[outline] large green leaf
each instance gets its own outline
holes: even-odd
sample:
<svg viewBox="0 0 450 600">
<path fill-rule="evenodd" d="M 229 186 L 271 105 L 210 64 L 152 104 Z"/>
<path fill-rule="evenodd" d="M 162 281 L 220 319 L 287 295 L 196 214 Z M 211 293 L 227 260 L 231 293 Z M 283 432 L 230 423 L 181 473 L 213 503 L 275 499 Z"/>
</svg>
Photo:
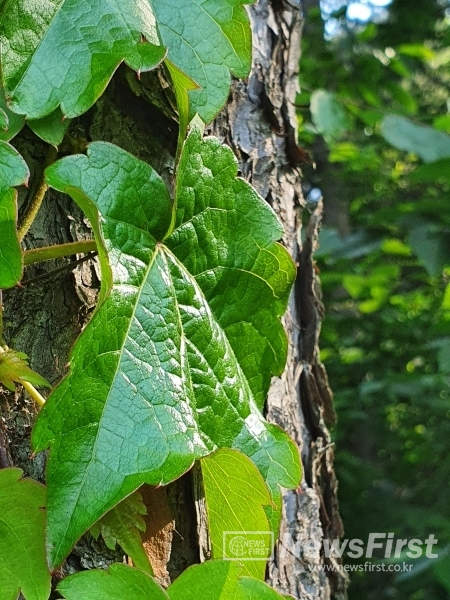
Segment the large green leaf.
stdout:
<svg viewBox="0 0 450 600">
<path fill-rule="evenodd" d="M 16 468 L 0 469 L 0 600 L 17 600 L 20 590 L 26 600 L 47 600 L 50 593 L 50 574 L 47 566 L 45 554 L 45 487 L 32 479 L 21 479 L 22 471 Z"/>
<path fill-rule="evenodd" d="M 167 590 L 170 600 L 196 600 L 203 598 L 210 600 L 281 600 L 282 596 L 263 582 L 247 577 L 242 577 L 242 565 L 232 561 L 211 560 L 199 565 L 194 565 L 182 573 Z"/>
<path fill-rule="evenodd" d="M 92 570 L 81 572 L 66 578 L 59 584 L 57 590 L 68 600 L 114 600 L 168 600 L 167 595 L 153 579 L 143 572 L 128 566 L 119 563 L 111 565 L 108 570 Z"/>
<path fill-rule="evenodd" d="M 212 121 L 225 103 L 230 89 L 230 72 L 237 77 L 246 77 L 250 69 L 252 52 L 251 30 L 248 17 L 243 6 L 255 2 L 252 0 L 150 0 L 156 15 L 160 32 L 163 42 L 168 48 L 168 57 L 172 63 L 184 72 L 202 88 L 189 93 L 191 104 L 191 117 L 197 112 L 206 123 Z"/>
<path fill-rule="evenodd" d="M 91 143 L 87 154 L 64 158 L 47 169 L 47 183 L 71 196 L 83 207 L 108 250 L 112 272 L 102 257 L 104 287 L 112 280 L 112 289 L 77 342 L 72 354 L 70 372 L 49 398 L 37 421 L 33 436 L 36 451 L 52 446 L 48 463 L 49 553 L 52 566 L 61 561 L 81 534 L 107 511 L 143 483 L 162 484 L 170 482 L 191 467 L 193 461 L 221 447 L 235 447 L 251 457 L 272 490 L 297 485 L 300 474 L 298 451 L 291 439 L 278 427 L 264 422 L 251 394 L 264 394 L 272 372 L 280 373 L 284 365 L 287 341 L 279 319 L 285 308 L 295 269 L 286 250 L 274 242 L 283 232 L 275 214 L 246 182 L 237 178 L 237 163 L 232 153 L 214 138 L 203 141 L 196 130 L 188 137 L 180 161 L 176 189 L 175 217 L 165 185 L 151 167 L 109 143 Z M 95 219 L 93 205 L 99 209 L 100 221 Z"/>
<path fill-rule="evenodd" d="M 264 580 L 266 562 L 271 553 L 274 539 L 264 508 L 271 503 L 270 493 L 261 475 L 249 458 L 234 450 L 222 449 L 201 460 L 203 481 L 208 517 L 208 529 L 211 541 L 212 558 L 243 559 L 244 574 Z"/>
<path fill-rule="evenodd" d="M 279 600 L 286 597 L 281 595 L 262 581 L 242 576 L 242 566 L 231 561 L 212 560 L 189 568 L 168 587 L 167 592 L 163 591 L 155 581 L 143 572 L 121 564 L 114 564 L 107 570 L 93 570 L 81 572 L 64 579 L 58 586 L 57 591 L 61 593 L 66 600 L 121 600 L 127 599 L 140 600 L 198 600 L 202 597 L 206 600 Z"/>
<path fill-rule="evenodd" d="M 10 145 L 4 141 L 0 141 L 0 260 L 0 289 L 14 286 L 21 280 L 23 263 L 22 254 L 17 234 L 17 192 L 13 187 L 28 183 L 29 171 L 25 162 L 18 152 Z"/>
<path fill-rule="evenodd" d="M 145 522 L 142 516 L 147 513 L 146 507 L 142 500 L 142 497 L 137 491 L 126 498 L 100 519 L 90 530 L 92 536 L 97 539 L 101 534 L 108 548 L 114 550 L 118 543 L 126 554 L 132 559 L 135 566 L 153 576 L 153 570 L 148 557 L 143 546 L 140 533 L 146 530 Z"/>
<path fill-rule="evenodd" d="M 405 150 L 416 154 L 425 162 L 433 162 L 441 159 L 450 158 L 450 135 L 425 125 L 419 125 L 405 118 L 398 115 L 389 115 L 384 117 L 381 126 L 381 133 L 388 143 L 401 150 Z"/>
<path fill-rule="evenodd" d="M 155 19 L 149 3 L 145 0 L 93 0 L 89 2 L 74 0 L 9 0 L 5 5 L 0 25 L 1 62 L 3 79 L 7 95 L 11 97 L 11 109 L 33 120 L 48 115 L 60 105 L 63 114 L 69 117 L 78 116 L 90 108 L 102 93 L 115 70 L 123 60 L 136 71 L 152 70 L 164 57 L 166 51 L 159 43 Z"/>
</svg>

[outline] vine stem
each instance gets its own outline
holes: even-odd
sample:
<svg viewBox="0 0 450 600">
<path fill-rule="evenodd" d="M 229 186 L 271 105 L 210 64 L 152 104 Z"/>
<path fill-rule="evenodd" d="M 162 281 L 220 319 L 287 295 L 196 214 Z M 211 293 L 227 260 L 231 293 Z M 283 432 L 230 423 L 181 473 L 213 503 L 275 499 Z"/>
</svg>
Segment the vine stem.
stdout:
<svg viewBox="0 0 450 600">
<path fill-rule="evenodd" d="M 95 240 L 85 240 L 82 241 L 50 246 L 30 250 L 23 252 L 24 265 L 28 266 L 36 263 L 71 255 L 87 253 L 98 250 Z"/>
<path fill-rule="evenodd" d="M 28 393 L 35 403 L 41 407 L 45 404 L 46 400 L 37 390 L 31 383 L 24 381 L 20 381 L 21 384 Z M 9 348 L 5 345 L 4 347 L 0 346 L 0 354 L 5 353 Z"/>
<path fill-rule="evenodd" d="M 28 211 L 22 223 L 18 228 L 17 234 L 20 242 L 22 242 L 34 221 L 44 199 L 48 186 L 45 181 L 45 175 L 43 175 L 41 183 L 39 187 Z M 56 160 L 57 155 L 57 151 L 54 147 L 50 147 L 46 157 L 45 167 L 49 165 Z"/>
</svg>

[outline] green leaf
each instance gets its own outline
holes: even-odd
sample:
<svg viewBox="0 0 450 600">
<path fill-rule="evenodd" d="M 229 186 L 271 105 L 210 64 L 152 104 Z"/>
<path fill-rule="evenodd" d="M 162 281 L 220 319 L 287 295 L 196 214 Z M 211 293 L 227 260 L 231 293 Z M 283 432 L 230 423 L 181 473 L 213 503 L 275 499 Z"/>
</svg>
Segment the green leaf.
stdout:
<svg viewBox="0 0 450 600">
<path fill-rule="evenodd" d="M 28 125 L 34 133 L 46 142 L 56 147 L 61 143 L 64 137 L 70 123 L 70 119 L 65 119 L 59 107 L 57 109 L 50 114 L 40 119 L 27 121 Z"/>
<path fill-rule="evenodd" d="M 11 139 L 24 127 L 25 121 L 23 115 L 18 115 L 10 110 L 6 103 L 5 96 L 3 88 L 0 88 L 0 107 L 1 111 L 5 114 L 7 119 L 7 123 L 6 127 L 0 127 L 0 140 L 7 141 Z"/>
<path fill-rule="evenodd" d="M 252 44 L 250 23 L 243 4 L 252 4 L 254 0 L 223 0 L 219 2 L 208 0 L 151 0 L 158 24 L 163 43 L 168 47 L 168 57 L 173 64 L 186 74 L 203 89 L 189 92 L 191 103 L 190 114 L 191 118 L 198 113 L 205 123 L 211 122 L 226 102 L 230 87 L 230 72 L 237 77 L 246 77 L 250 71 L 252 52 Z"/>
<path fill-rule="evenodd" d="M 123 600 L 127 599 L 138 600 L 167 600 L 168 596 L 154 580 L 142 571 L 122 564 L 112 564 L 108 570 L 92 570 L 80 572 L 66 578 L 58 585 L 57 590 L 67 600 L 112 600 Z"/>
<path fill-rule="evenodd" d="M 96 570 L 84 571 L 68 577 L 58 584 L 57 590 L 67 600 L 122 600 L 130 598 L 134 600 L 196 600 L 203 598 L 210 600 L 280 600 L 287 597 L 280 594 L 263 582 L 242 575 L 242 565 L 231 561 L 212 560 L 189 568 L 169 586 L 166 592 L 151 578 L 143 572 L 121 564 L 114 564 L 107 570 Z"/>
<path fill-rule="evenodd" d="M 24 381 L 28 382 L 36 386 L 51 387 L 51 385 L 41 376 L 37 373 L 31 370 L 28 365 L 27 355 L 23 353 L 10 350 L 0 352 L 0 383 L 13 392 L 15 388 L 14 382 L 21 383 Z"/>
<path fill-rule="evenodd" d="M 247 577 L 241 577 L 242 571 L 242 565 L 233 561 L 212 560 L 199 565 L 191 566 L 168 587 L 167 594 L 171 600 L 196 600 L 203 598 L 210 600 L 279 600 L 284 597 L 263 582 Z"/>
<path fill-rule="evenodd" d="M 434 183 L 443 180 L 450 183 L 450 158 L 447 158 L 430 163 L 419 165 L 411 174 L 409 179 L 413 182 L 419 182 Z"/>
<path fill-rule="evenodd" d="M 270 493 L 262 477 L 250 459 L 235 450 L 223 449 L 201 460 L 201 464 L 208 518 L 208 526 L 211 542 L 213 558 L 245 559 L 243 573 L 264 580 L 266 562 L 272 551 L 274 536 L 270 528 L 264 507 L 271 504 Z M 242 544 L 242 552 L 235 553 L 229 544 L 238 539 Z"/>
<path fill-rule="evenodd" d="M 244 452 L 256 464 L 274 494 L 280 485 L 290 488 L 298 485 L 300 470 L 298 448 L 279 427 L 264 422 L 252 395 L 263 398 L 270 382 L 270 372 L 281 373 L 286 355 L 286 336 L 278 318 L 284 313 L 295 270 L 287 251 L 275 241 L 283 231 L 273 211 L 245 181 L 237 178 L 237 162 L 231 151 L 213 138 L 203 141 L 196 130 L 188 138 L 180 160 L 176 186 L 176 209 L 173 219 L 171 202 L 165 185 L 151 167 L 111 144 L 97 142 L 88 146 L 88 156 L 77 155 L 62 159 L 47 170 L 47 181 L 53 187 L 70 194 L 89 215 L 100 247 L 103 239 L 110 255 L 111 271 L 102 257 L 103 301 L 73 349 L 69 374 L 48 399 L 38 418 L 32 438 L 36 451 L 52 446 L 48 463 L 49 553 L 52 566 L 61 561 L 81 534 L 118 502 L 144 483 L 156 485 L 169 483 L 191 467 L 194 461 L 221 447 L 233 447 Z M 95 216 L 93 205 L 100 211 L 100 221 Z M 112 276 L 112 289 L 106 298 Z"/>
<path fill-rule="evenodd" d="M 145 522 L 142 516 L 146 514 L 147 510 L 139 493 L 135 492 L 117 505 L 92 527 L 90 531 L 92 536 L 97 539 L 101 534 L 108 548 L 114 550 L 118 543 L 126 554 L 132 559 L 135 566 L 150 575 L 153 575 L 153 570 L 147 555 L 143 547 L 140 531 L 144 532 L 146 528 Z"/>
<path fill-rule="evenodd" d="M 425 162 L 431 162 L 446 158 L 450 158 L 450 135 L 427 126 L 423 125 L 418 125 L 403 117 L 396 115 L 389 115 L 384 117 L 381 126 L 381 132 L 386 141 L 398 149 L 407 151 L 416 154 Z"/>
<path fill-rule="evenodd" d="M 113 0 L 98 0 L 85 5 L 74 0 L 62 0 L 38 2 L 34 0 L 11 0 L 5 5 L 0 26 L 0 35 L 2 74 L 7 96 L 11 97 L 11 109 L 20 114 L 25 114 L 30 120 L 47 116 L 60 106 L 63 114 L 71 118 L 86 112 L 101 95 L 114 72 L 122 61 L 137 71 L 147 71 L 157 66 L 164 58 L 165 48 L 160 46 L 155 19 L 149 3 L 132 0 L 123 0 L 119 3 Z"/>
<path fill-rule="evenodd" d="M 22 253 L 17 234 L 17 192 L 13 187 L 28 183 L 29 171 L 25 162 L 18 152 L 10 144 L 0 140 L 0 269 L 0 289 L 14 286 L 21 280 L 23 264 Z"/>
<path fill-rule="evenodd" d="M 32 479 L 22 479 L 22 470 L 15 468 L 0 469 L 0 600 L 17 600 L 20 590 L 26 600 L 47 600 L 50 593 L 50 574 L 47 566 L 45 554 L 45 487 Z"/>
<path fill-rule="evenodd" d="M 324 138 L 329 143 L 339 140 L 349 127 L 349 118 L 346 111 L 334 94 L 323 90 L 316 90 L 311 94 L 310 109 L 313 122 L 317 130 Z"/>
</svg>

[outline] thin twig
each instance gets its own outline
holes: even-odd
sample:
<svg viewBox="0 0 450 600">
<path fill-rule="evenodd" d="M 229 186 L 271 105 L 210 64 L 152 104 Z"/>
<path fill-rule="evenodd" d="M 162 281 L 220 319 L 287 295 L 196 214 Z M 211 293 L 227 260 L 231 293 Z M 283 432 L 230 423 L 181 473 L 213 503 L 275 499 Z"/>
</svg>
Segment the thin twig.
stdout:
<svg viewBox="0 0 450 600">
<path fill-rule="evenodd" d="M 97 246 L 95 240 L 84 240 L 75 242 L 49 246 L 25 251 L 23 255 L 24 261 L 24 266 L 28 266 L 40 262 L 77 254 L 86 254 L 96 250 Z"/>
<path fill-rule="evenodd" d="M 21 282 L 22 287 L 27 285 L 36 283 L 56 274 L 72 269 L 76 266 L 80 264 L 97 256 L 99 252 L 92 252 L 84 257 L 58 268 L 50 271 L 41 275 L 31 278 Z"/>
<path fill-rule="evenodd" d="M 29 209 L 18 229 L 18 238 L 21 243 L 34 221 L 44 199 L 48 187 L 45 181 L 45 174 L 43 174 L 41 182 L 35 196 L 32 201 Z M 54 147 L 50 147 L 45 162 L 45 167 L 49 165 L 56 160 L 57 155 L 57 151 Z"/>
</svg>

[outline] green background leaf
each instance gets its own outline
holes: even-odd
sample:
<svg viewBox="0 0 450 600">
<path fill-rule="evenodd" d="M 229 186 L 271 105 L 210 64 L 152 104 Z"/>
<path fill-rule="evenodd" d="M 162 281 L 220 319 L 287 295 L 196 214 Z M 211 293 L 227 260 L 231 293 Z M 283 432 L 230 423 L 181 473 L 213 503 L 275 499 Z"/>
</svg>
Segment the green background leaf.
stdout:
<svg viewBox="0 0 450 600">
<path fill-rule="evenodd" d="M 431 162 L 450 157 L 450 135 L 425 125 L 418 125 L 403 117 L 396 115 L 389 115 L 383 118 L 381 129 L 381 133 L 386 140 L 396 148 L 417 154 L 424 162 Z"/>
<path fill-rule="evenodd" d="M 47 600 L 50 593 L 50 574 L 46 563 L 45 548 L 45 487 L 37 482 L 30 479 L 21 479 L 22 470 L 15 468 L 0 469 L 0 600 L 15 600 L 21 591 L 26 600 Z"/>
<path fill-rule="evenodd" d="M 146 514 L 147 510 L 139 493 L 135 492 L 126 498 L 105 515 L 91 528 L 90 532 L 96 539 L 101 534 L 108 548 L 114 550 L 118 543 L 126 554 L 132 559 L 135 566 L 150 575 L 153 575 L 153 570 L 143 546 L 140 533 L 145 531 L 146 527 L 145 522 L 142 516 Z"/>
<path fill-rule="evenodd" d="M 203 89 L 189 92 L 191 103 L 190 117 L 194 116 L 197 111 L 206 124 L 212 121 L 225 103 L 230 89 L 230 72 L 237 77 L 247 77 L 251 64 L 252 44 L 249 20 L 243 5 L 251 4 L 254 0 L 223 0 L 219 3 L 208 0 L 151 0 L 163 42 L 168 48 L 168 59 Z"/>
<path fill-rule="evenodd" d="M 227 546 L 227 542 L 240 532 L 245 539 L 246 533 L 250 533 L 250 540 L 263 543 L 264 554 L 255 556 L 256 560 L 249 560 L 252 556 L 252 551 L 247 552 L 243 564 L 243 573 L 259 579 L 264 579 L 266 564 L 272 550 L 273 537 L 264 508 L 271 503 L 270 493 L 258 470 L 248 457 L 234 450 L 222 449 L 201 460 L 201 465 L 208 517 L 208 529 L 211 541 L 213 558 L 234 558 L 233 554 Z M 224 532 L 233 532 L 232 536 Z"/>
<path fill-rule="evenodd" d="M 25 162 L 16 149 L 4 141 L 0 141 L 0 269 L 0 289 L 14 286 L 21 280 L 23 263 L 21 247 L 17 235 L 17 192 L 13 187 L 28 183 L 29 171 Z"/>
<path fill-rule="evenodd" d="M 11 108 L 18 113 L 27 115 L 31 120 L 47 116 L 60 106 L 63 114 L 69 117 L 75 117 L 88 110 L 102 93 L 114 72 L 123 60 L 136 71 L 147 71 L 158 65 L 165 56 L 165 48 L 160 46 L 154 17 L 149 3 L 132 0 L 123 0 L 119 3 L 109 0 L 95 0 L 87 5 L 71 0 L 46 1 L 38 3 L 34 0 L 14 0 L 6 4 L 0 25 L 1 60 L 3 80 L 7 93 L 11 98 Z M 141 41 L 141 36 L 145 36 L 145 41 Z"/>
<path fill-rule="evenodd" d="M 151 167 L 111 144 L 93 143 L 88 148 L 88 156 L 70 156 L 47 169 L 47 181 L 55 188 L 69 193 L 91 215 L 94 202 L 102 218 L 93 228 L 100 227 L 110 258 L 114 286 L 73 349 L 70 373 L 56 389 L 40 413 L 32 436 L 36 451 L 52 446 L 48 463 L 49 554 L 52 565 L 58 564 L 85 530 L 112 507 L 142 484 L 167 484 L 191 467 L 193 461 L 221 447 L 235 447 L 250 456 L 275 494 L 279 486 L 296 487 L 300 474 L 298 448 L 278 426 L 266 424 L 252 398 L 252 387 L 261 394 L 270 381 L 270 370 L 282 371 L 287 340 L 278 317 L 284 312 L 295 269 L 286 250 L 274 242 L 283 232 L 274 213 L 247 183 L 236 178 L 237 164 L 232 152 L 211 138 L 203 142 L 196 131 L 188 139 L 180 161 L 176 194 L 176 215 L 172 226 L 172 205 L 163 182 Z M 162 242 L 166 232 L 174 227 L 172 234 Z M 262 369 L 268 382 L 258 377 Z"/>
<path fill-rule="evenodd" d="M 339 140 L 349 127 L 349 118 L 343 106 L 336 98 L 334 94 L 323 90 L 315 90 L 311 96 L 310 105 L 311 115 L 315 126 L 318 132 L 323 135 L 327 142 L 331 142 Z"/>
</svg>

